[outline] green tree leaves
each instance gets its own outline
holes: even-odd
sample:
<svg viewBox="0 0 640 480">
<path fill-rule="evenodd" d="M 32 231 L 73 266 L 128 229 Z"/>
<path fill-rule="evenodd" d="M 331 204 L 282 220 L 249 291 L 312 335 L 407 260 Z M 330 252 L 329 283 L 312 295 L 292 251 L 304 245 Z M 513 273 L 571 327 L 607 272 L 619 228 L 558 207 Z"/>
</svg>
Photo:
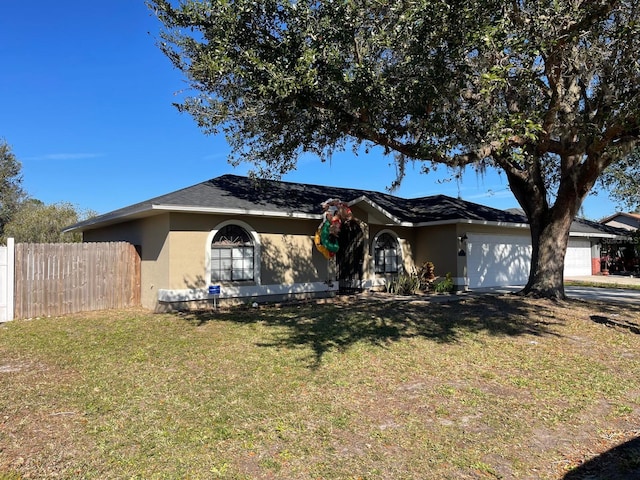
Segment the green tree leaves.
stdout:
<svg viewBox="0 0 640 480">
<path fill-rule="evenodd" d="M 0 238 L 3 238 L 4 230 L 7 223 L 11 220 L 18 209 L 22 200 L 25 198 L 25 193 L 22 188 L 22 179 L 21 170 L 22 166 L 13 153 L 11 148 L 5 141 L 0 139 Z"/>
<path fill-rule="evenodd" d="M 4 238 L 13 237 L 17 243 L 51 243 L 82 242 L 82 236 L 81 232 L 63 233 L 63 229 L 82 220 L 81 216 L 73 205 L 64 203 L 45 205 L 41 200 L 29 199 L 23 202 L 12 218 L 5 226 Z"/>
<path fill-rule="evenodd" d="M 443 1 L 423 1 L 411 3 L 400 1 L 297 2 L 279 1 L 257 2 L 247 1 L 183 2 L 175 8 L 167 0 L 149 2 L 165 26 L 160 46 L 175 66 L 183 70 L 196 95 L 185 99 L 179 106 L 180 110 L 190 113 L 206 133 L 224 132 L 235 153 L 235 160 L 252 162 L 276 176 L 294 168 L 297 156 L 303 152 L 312 152 L 325 159 L 348 144 L 365 142 L 376 144 L 410 158 L 431 159 L 435 151 L 440 151 L 454 121 L 451 98 L 456 96 L 464 82 L 458 71 L 465 68 L 470 41 L 485 32 L 477 20 L 485 17 L 488 11 L 479 7 L 502 2 L 468 2 L 452 5 Z"/>
<path fill-rule="evenodd" d="M 195 94 L 178 105 L 181 111 L 189 112 L 207 133 L 224 132 L 234 152 L 233 162 L 254 162 L 261 175 L 277 177 L 294 168 L 301 153 L 310 151 L 323 159 L 348 146 L 378 146 L 395 157 L 401 181 L 406 161 L 419 160 L 460 168 L 471 165 L 480 170 L 490 165 L 505 171 L 511 189 L 530 220 L 534 252 L 531 285 L 543 283 L 561 293 L 564 250 L 572 219 L 601 173 L 636 149 L 640 135 L 640 7 L 633 0 L 579 0 L 568 2 L 553 0 L 469 0 L 464 2 L 437 0 L 266 1 L 232 0 L 184 1 L 148 0 L 165 27 L 160 46 L 177 68 L 183 70 Z M 541 242 L 555 248 L 556 255 L 542 255 Z"/>
<path fill-rule="evenodd" d="M 623 207 L 632 211 L 640 212 L 640 150 L 635 150 L 634 152 L 619 162 L 612 165 L 606 170 L 601 178 L 601 182 L 604 188 L 608 191 L 609 195 Z"/>
</svg>

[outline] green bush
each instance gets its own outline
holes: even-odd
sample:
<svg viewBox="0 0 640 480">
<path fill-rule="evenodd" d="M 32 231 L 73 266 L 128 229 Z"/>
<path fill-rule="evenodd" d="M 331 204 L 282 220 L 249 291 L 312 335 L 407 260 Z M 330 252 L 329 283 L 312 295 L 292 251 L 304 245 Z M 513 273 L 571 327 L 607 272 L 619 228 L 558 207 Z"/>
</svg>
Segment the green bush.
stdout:
<svg viewBox="0 0 640 480">
<path fill-rule="evenodd" d="M 436 283 L 434 289 L 438 293 L 450 293 L 454 291 L 455 287 L 451 272 L 448 272 L 443 280 Z"/>
<path fill-rule="evenodd" d="M 416 275 L 412 275 L 404 273 L 394 277 L 389 281 L 387 283 L 386 290 L 387 292 L 399 295 L 412 295 L 417 293 L 420 288 L 420 278 Z"/>
</svg>

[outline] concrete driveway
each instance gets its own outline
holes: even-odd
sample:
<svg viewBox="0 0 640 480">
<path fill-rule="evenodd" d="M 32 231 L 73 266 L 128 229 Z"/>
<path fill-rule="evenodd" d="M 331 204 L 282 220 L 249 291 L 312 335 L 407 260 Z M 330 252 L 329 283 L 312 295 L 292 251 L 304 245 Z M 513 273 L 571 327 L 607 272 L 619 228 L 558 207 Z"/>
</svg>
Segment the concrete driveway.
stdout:
<svg viewBox="0 0 640 480">
<path fill-rule="evenodd" d="M 586 282 L 599 285 L 595 287 L 571 286 L 565 286 L 565 291 L 568 297 L 572 298 L 588 300 L 593 300 L 640 305 L 640 289 L 626 289 L 624 287 L 630 285 L 636 286 L 640 288 L 640 278 L 627 276 L 617 275 L 603 276 L 595 275 L 591 276 L 573 277 L 565 279 L 567 281 Z M 523 286 L 507 286 L 488 289 L 483 289 L 475 290 L 475 292 L 483 292 L 512 293 L 521 290 Z"/>
</svg>

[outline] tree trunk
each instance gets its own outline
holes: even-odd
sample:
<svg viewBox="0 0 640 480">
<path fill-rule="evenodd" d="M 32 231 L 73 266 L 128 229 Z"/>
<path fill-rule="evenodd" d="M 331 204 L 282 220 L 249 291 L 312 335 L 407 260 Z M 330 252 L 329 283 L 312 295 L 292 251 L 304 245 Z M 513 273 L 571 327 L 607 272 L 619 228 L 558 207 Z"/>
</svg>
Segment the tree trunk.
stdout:
<svg viewBox="0 0 640 480">
<path fill-rule="evenodd" d="M 540 215 L 541 218 L 529 218 L 531 230 L 532 249 L 531 266 L 528 282 L 520 293 L 524 295 L 555 299 L 565 299 L 564 280 L 564 262 L 573 215 L 569 209 L 558 210 L 556 206 L 545 215 Z"/>
<path fill-rule="evenodd" d="M 564 263 L 571 225 L 585 195 L 577 190 L 573 181 L 568 181 L 568 176 L 561 181 L 558 189 L 555 204 L 551 208 L 546 199 L 547 194 L 540 168 L 535 164 L 525 176 L 515 172 L 506 170 L 511 190 L 526 213 L 530 227 L 532 246 L 531 266 L 528 282 L 520 294 L 537 297 L 555 299 L 566 299 L 564 287 Z"/>
</svg>

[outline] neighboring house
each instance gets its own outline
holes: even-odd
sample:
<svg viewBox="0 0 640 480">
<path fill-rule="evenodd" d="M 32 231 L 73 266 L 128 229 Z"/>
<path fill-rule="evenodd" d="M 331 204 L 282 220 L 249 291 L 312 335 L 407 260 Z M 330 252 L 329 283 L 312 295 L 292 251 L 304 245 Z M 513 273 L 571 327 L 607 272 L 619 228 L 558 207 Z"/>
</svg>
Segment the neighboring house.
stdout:
<svg viewBox="0 0 640 480">
<path fill-rule="evenodd" d="M 441 195 L 410 199 L 405 199 L 379 192 L 274 181 L 257 181 L 236 175 L 224 175 L 193 186 L 99 216 L 69 227 L 67 231 L 81 231 L 85 242 L 126 241 L 136 245 L 141 255 L 141 295 L 143 307 L 162 310 L 210 299 L 209 286 L 220 286 L 220 299 L 234 299 L 247 302 L 333 295 L 340 289 L 361 288 L 365 289 L 381 286 L 392 276 L 413 271 L 427 261 L 434 262 L 437 275 L 442 276 L 449 272 L 460 289 L 525 284 L 529 273 L 531 246 L 528 225 L 525 216 Z M 574 222 L 566 259 L 565 276 L 593 274 L 602 239 L 617 237 L 616 229 L 591 222 Z M 343 226 L 337 255 L 328 261 L 314 246 L 314 236 L 323 217 L 322 202 L 335 197 L 348 204 L 356 220 Z"/>
<path fill-rule="evenodd" d="M 640 213 L 629 213 L 619 212 L 604 219 L 599 222 L 604 225 L 618 229 L 627 233 L 627 237 L 621 241 L 615 240 L 604 241 L 602 250 L 603 260 L 602 264 L 610 273 L 636 275 L 640 273 L 640 250 L 638 232 L 640 229 Z"/>
<path fill-rule="evenodd" d="M 615 214 L 601 220 L 600 223 L 617 228 L 633 231 L 640 229 L 640 213 L 629 213 L 619 212 Z"/>
</svg>

